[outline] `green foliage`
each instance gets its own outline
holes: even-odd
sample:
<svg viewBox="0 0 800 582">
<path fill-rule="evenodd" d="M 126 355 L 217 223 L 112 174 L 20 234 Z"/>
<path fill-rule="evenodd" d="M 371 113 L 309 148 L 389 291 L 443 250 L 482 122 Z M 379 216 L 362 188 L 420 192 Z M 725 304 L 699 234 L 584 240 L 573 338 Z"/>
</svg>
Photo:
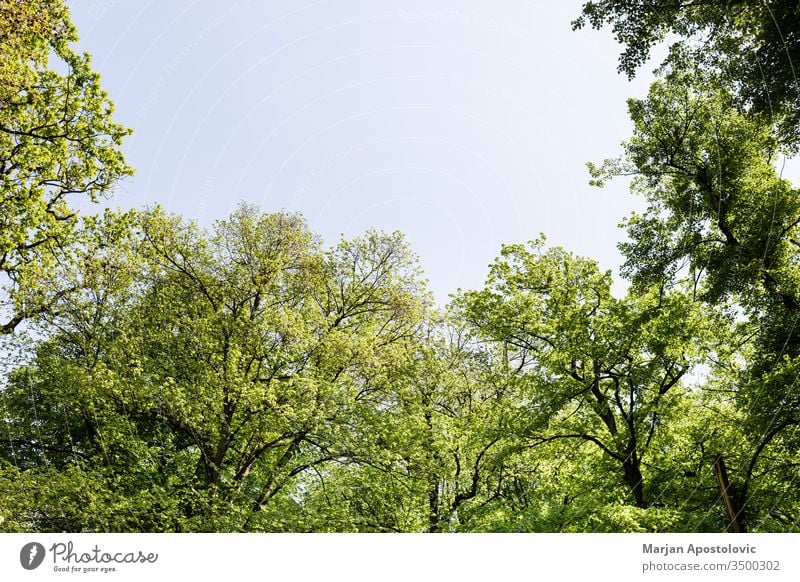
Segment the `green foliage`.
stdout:
<svg viewBox="0 0 800 582">
<path fill-rule="evenodd" d="M 722 450 L 733 467 L 747 467 L 750 441 L 739 429 L 746 390 L 723 391 L 754 351 L 752 345 L 731 343 L 742 323 L 704 309 L 681 290 L 655 286 L 620 299 L 612 296 L 610 274 L 600 272 L 595 263 L 540 242 L 505 246 L 483 290 L 461 293 L 445 316 L 434 313 L 412 255 L 400 236 L 371 233 L 326 250 L 297 214 L 265 214 L 244 205 L 208 233 L 158 209 L 85 219 L 71 262 L 82 268 L 51 274 L 75 287 L 42 322 L 52 333 L 38 343 L 33 361 L 14 370 L 0 399 L 5 434 L 0 436 L 0 494 L 6 502 L 2 520 L 7 530 L 142 531 L 720 531 L 727 523 L 710 466 Z M 765 512 L 769 496 L 795 469 L 788 456 L 795 433 L 777 432 L 761 447 L 788 460 L 765 466 L 766 456 L 732 478 L 746 492 L 759 528 L 788 528 L 794 498 Z M 713 358 L 733 364 L 705 380 L 686 381 L 694 367 Z"/>
<path fill-rule="evenodd" d="M 170 527 L 196 530 L 275 529 L 257 513 L 301 472 L 352 457 L 351 414 L 358 405 L 356 386 L 391 363 L 395 346 L 414 334 L 428 301 L 417 275 L 413 258 L 399 235 L 372 233 L 324 252 L 299 215 L 266 215 L 244 206 L 208 234 L 158 210 L 93 222 L 88 231 L 96 230 L 97 246 L 87 249 L 76 284 L 81 290 L 60 302 L 51 323 L 58 331 L 38 348 L 34 364 L 16 371 L 2 399 L 9 418 L 7 448 L 19 467 L 35 469 L 41 466 L 104 468 L 95 485 L 102 490 L 110 480 L 130 480 L 135 498 L 168 492 Z M 67 516 L 61 526 L 38 515 L 37 528 L 82 529 L 84 524 Z M 144 502 L 127 507 L 131 515 L 141 522 Z M 119 224 L 134 222 L 132 233 Z M 102 245 L 110 237 L 116 244 Z"/>
<path fill-rule="evenodd" d="M 646 100 L 630 100 L 629 109 L 635 128 L 622 159 L 608 162 L 601 168 L 595 168 L 595 175 L 601 179 L 620 174 L 635 174 L 633 189 L 648 200 L 648 210 L 642 215 L 633 214 L 626 222 L 630 241 L 619 245 L 627 260 L 622 271 L 641 286 L 688 276 L 710 302 L 732 296 L 751 305 L 762 301 L 765 293 L 775 295 L 791 306 L 797 303 L 797 277 L 795 272 L 797 225 L 800 208 L 795 188 L 781 178 L 774 166 L 777 146 L 769 127 L 733 108 L 728 91 L 702 75 L 675 74 L 653 84 Z"/>
<path fill-rule="evenodd" d="M 504 246 L 502 258 L 493 265 L 486 290 L 466 293 L 462 300 L 466 318 L 492 339 L 501 343 L 515 369 L 531 386 L 528 408 L 516 422 L 524 446 L 537 447 L 563 440 L 585 441 L 597 447 L 611 464 L 615 465 L 632 503 L 642 508 L 647 507 L 647 481 L 643 473 L 644 463 L 658 443 L 664 429 L 686 395 L 678 382 L 703 355 L 709 325 L 696 305 L 679 292 L 656 289 L 619 300 L 610 295 L 610 273 L 601 273 L 593 262 L 573 256 L 558 248 L 545 251 L 542 240 L 525 245 Z"/>
<path fill-rule="evenodd" d="M 110 121 L 111 105 L 87 59 L 69 49 L 76 36 L 62 2 L 55 0 L 0 1 L 0 282 L 4 333 L 0 390 L 0 531 L 83 531 L 578 532 L 723 531 L 731 525 L 712 466 L 725 460 L 738 520 L 752 531 L 795 531 L 799 509 L 798 479 L 800 339 L 799 203 L 796 189 L 775 170 L 776 155 L 794 144 L 789 126 L 795 105 L 783 67 L 766 14 L 798 15 L 787 3 L 704 2 L 674 3 L 588 2 L 575 26 L 611 22 L 626 47 L 620 67 L 630 74 L 645 60 L 651 45 L 673 31 L 691 40 L 677 44 L 646 98 L 628 102 L 634 130 L 620 158 L 589 167 L 595 186 L 619 175 L 634 175 L 633 188 L 649 206 L 625 221 L 629 239 L 621 244 L 631 288 L 621 297 L 612 294 L 612 276 L 593 261 L 538 241 L 504 246 L 483 288 L 459 293 L 445 310 L 435 309 L 414 255 L 400 234 L 374 232 L 327 247 L 297 213 L 266 213 L 246 204 L 208 230 L 158 209 L 78 217 L 68 199 L 75 194 L 94 201 L 129 171 L 118 150 L 126 130 Z M 734 75 L 757 65 L 782 77 L 764 85 L 779 97 L 774 119 L 765 118 L 758 86 Z M 697 51 L 699 35 L 709 31 L 704 54 Z"/>
<path fill-rule="evenodd" d="M 0 196 L 0 328 L 0 332 L 9 333 L 24 319 L 50 309 L 69 289 L 44 285 L 41 276 L 56 268 L 73 239 L 78 220 L 71 200 L 80 195 L 95 202 L 121 178 L 133 172 L 125 163 L 120 148 L 122 138 L 130 132 L 110 119 L 114 106 L 100 86 L 98 74 L 92 71 L 88 55 L 75 53 L 69 46 L 78 39 L 61 0 L 0 0 Z"/>
<path fill-rule="evenodd" d="M 797 90 L 796 63 L 800 61 L 800 41 L 796 34 L 800 21 L 800 8 L 795 0 L 772 0 L 761 2 L 742 0 L 708 0 L 697 2 L 662 0 L 643 2 L 636 0 L 602 0 L 585 2 L 579 17 L 573 23 L 573 29 L 583 28 L 587 23 L 597 29 L 610 24 L 615 38 L 625 47 L 619 58 L 619 70 L 630 78 L 648 59 L 653 46 L 668 40 L 671 44 L 667 65 L 679 68 L 698 65 L 720 76 L 725 85 L 735 88 L 737 105 L 777 125 L 784 143 L 797 147 L 799 137 L 800 103 Z"/>
<path fill-rule="evenodd" d="M 652 85 L 647 98 L 628 102 L 635 129 L 622 158 L 589 168 L 598 185 L 613 175 L 635 174 L 633 190 L 647 198 L 648 210 L 625 221 L 630 239 L 619 246 L 627 259 L 623 270 L 639 290 L 655 283 L 668 286 L 689 279 L 697 296 L 711 309 L 731 315 L 739 322 L 730 337 L 732 349 L 721 349 L 712 363 L 707 389 L 727 397 L 718 405 L 726 412 L 713 418 L 716 425 L 741 424 L 724 446 L 730 452 L 736 491 L 744 506 L 743 515 L 753 528 L 791 528 L 789 516 L 796 515 L 796 495 L 788 492 L 796 478 L 794 459 L 800 446 L 797 436 L 797 361 L 800 351 L 796 330 L 800 309 L 798 225 L 800 221 L 800 199 L 796 188 L 776 171 L 777 154 L 797 151 L 798 104 L 792 60 L 797 57 L 796 24 L 799 13 L 796 2 L 744 2 L 660 3 L 643 6 L 625 1 L 588 2 L 576 27 L 588 20 L 595 27 L 612 22 L 616 36 L 628 46 L 619 66 L 629 74 L 644 60 L 651 45 L 670 31 L 680 36 L 662 70 L 663 78 Z"/>
</svg>

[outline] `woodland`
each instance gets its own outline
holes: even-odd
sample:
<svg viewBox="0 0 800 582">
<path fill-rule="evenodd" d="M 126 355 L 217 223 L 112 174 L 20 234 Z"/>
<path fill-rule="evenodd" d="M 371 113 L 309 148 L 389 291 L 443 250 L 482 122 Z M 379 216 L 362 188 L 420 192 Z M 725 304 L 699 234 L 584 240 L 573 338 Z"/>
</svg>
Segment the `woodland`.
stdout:
<svg viewBox="0 0 800 582">
<path fill-rule="evenodd" d="M 613 273 L 532 233 L 531 242 L 502 246 L 481 288 L 459 292 L 444 306 L 433 301 L 415 255 L 401 233 L 371 231 L 352 239 L 323 242 L 300 215 L 243 205 L 207 229 L 159 207 L 87 212 L 133 171 L 122 155 L 128 129 L 114 121 L 113 105 L 87 55 L 76 51 L 77 33 L 63 0 L 0 0 L 0 532 L 797 532 L 800 513 L 800 190 L 781 176 L 780 163 L 800 147 L 800 94 L 795 65 L 800 59 L 800 5 L 795 1 L 586 1 L 572 28 L 602 28 L 620 43 L 619 73 L 633 77 L 647 64 L 652 47 L 667 42 L 668 52 L 646 97 L 627 101 L 634 132 L 609 159 L 588 164 L 593 186 L 625 178 L 646 209 L 624 219 L 620 233 L 625 295 L 612 293 Z"/>
</svg>

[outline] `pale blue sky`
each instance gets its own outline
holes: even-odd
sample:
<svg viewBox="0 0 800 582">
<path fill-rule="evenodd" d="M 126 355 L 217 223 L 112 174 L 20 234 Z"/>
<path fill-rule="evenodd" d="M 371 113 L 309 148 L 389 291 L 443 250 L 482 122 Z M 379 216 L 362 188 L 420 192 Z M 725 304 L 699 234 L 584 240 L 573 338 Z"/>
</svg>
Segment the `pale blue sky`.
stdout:
<svg viewBox="0 0 800 582">
<path fill-rule="evenodd" d="M 135 130 L 126 143 L 127 156 L 137 175 L 118 188 L 115 203 L 127 207 L 156 203 L 206 224 L 227 215 L 239 200 L 254 202 L 269 211 L 301 211 L 328 244 L 371 228 L 404 231 L 418 255 L 432 289 L 442 303 L 453 290 L 480 286 L 502 243 L 526 241 L 544 231 L 550 242 L 598 260 L 603 268 L 616 268 L 621 260 L 615 246 L 624 233 L 616 227 L 625 214 L 642 205 L 621 181 L 601 190 L 589 187 L 585 163 L 616 155 L 630 131 L 625 98 L 644 95 L 651 77 L 647 66 L 633 83 L 616 73 L 617 46 L 609 31 L 570 31 L 570 21 L 579 13 L 581 1 L 468 0 L 379 2 L 373 0 L 169 1 L 99 0 L 69 3 L 81 36 L 81 48 L 90 52 L 116 107 L 116 119 Z"/>
</svg>

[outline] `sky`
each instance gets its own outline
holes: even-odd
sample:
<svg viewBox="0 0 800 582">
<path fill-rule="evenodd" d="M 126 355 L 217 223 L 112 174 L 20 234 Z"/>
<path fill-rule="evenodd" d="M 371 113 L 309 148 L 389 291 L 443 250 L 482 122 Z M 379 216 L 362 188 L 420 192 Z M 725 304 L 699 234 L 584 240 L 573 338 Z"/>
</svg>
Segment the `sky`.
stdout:
<svg viewBox="0 0 800 582">
<path fill-rule="evenodd" d="M 620 179 L 601 189 L 590 187 L 586 163 L 616 156 L 631 130 L 625 99 L 644 96 L 652 77 L 648 64 L 633 82 L 616 72 L 618 46 L 609 31 L 571 31 L 570 22 L 580 13 L 580 0 L 507 0 L 501 3 L 471 0 L 380 2 L 364 0 L 177 1 L 173 2 L 98 0 L 68 3 L 80 35 L 79 49 L 91 53 L 104 87 L 116 105 L 115 119 L 135 130 L 123 147 L 137 174 L 117 187 L 112 203 L 123 208 L 158 204 L 207 226 L 229 214 L 241 200 L 256 204 L 268 212 L 299 211 L 329 245 L 372 229 L 403 232 L 418 255 L 431 289 L 441 304 L 456 290 L 480 287 L 502 244 L 524 242 L 545 234 L 549 243 L 597 260 L 602 268 L 616 271 L 621 261 L 616 245 L 624 236 L 619 221 L 643 205 Z"/>
</svg>

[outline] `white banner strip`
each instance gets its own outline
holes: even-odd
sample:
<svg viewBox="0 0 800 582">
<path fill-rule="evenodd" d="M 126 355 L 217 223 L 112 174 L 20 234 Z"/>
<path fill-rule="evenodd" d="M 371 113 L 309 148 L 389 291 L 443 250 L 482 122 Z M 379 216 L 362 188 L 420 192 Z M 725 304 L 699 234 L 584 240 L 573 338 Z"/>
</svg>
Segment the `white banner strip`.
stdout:
<svg viewBox="0 0 800 582">
<path fill-rule="evenodd" d="M 196 575 L 198 580 L 346 580 L 351 581 L 402 580 L 516 580 L 585 579 L 644 580 L 800 580 L 800 534 L 396 534 L 40 534 L 0 534 L 0 580 L 99 580 L 118 582 L 130 580 L 184 580 Z"/>
</svg>

